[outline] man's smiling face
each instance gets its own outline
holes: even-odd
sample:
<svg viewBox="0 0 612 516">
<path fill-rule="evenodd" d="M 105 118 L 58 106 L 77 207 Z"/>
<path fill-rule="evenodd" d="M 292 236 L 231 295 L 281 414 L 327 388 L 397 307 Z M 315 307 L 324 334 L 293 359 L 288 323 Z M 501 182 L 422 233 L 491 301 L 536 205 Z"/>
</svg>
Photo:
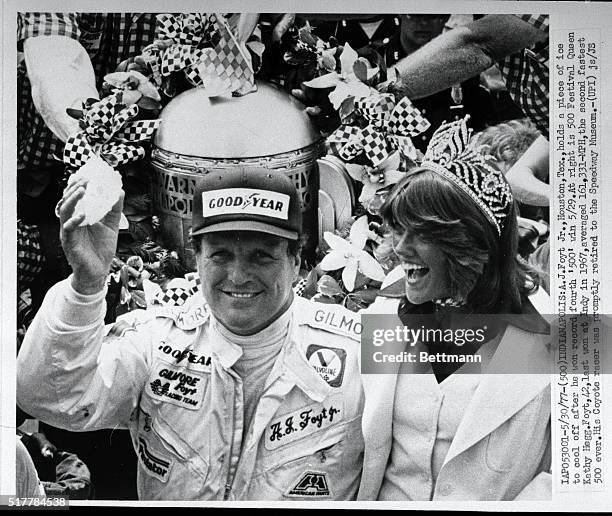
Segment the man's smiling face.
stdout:
<svg viewBox="0 0 612 516">
<path fill-rule="evenodd" d="M 297 278 L 300 264 L 298 256 L 291 256 L 288 252 L 289 240 L 279 237 L 259 232 L 234 231 L 210 233 L 202 235 L 197 255 L 198 270 L 201 281 L 203 294 L 215 318 L 229 330 L 238 335 L 251 335 L 268 326 L 290 306 L 293 298 L 292 284 Z"/>
</svg>

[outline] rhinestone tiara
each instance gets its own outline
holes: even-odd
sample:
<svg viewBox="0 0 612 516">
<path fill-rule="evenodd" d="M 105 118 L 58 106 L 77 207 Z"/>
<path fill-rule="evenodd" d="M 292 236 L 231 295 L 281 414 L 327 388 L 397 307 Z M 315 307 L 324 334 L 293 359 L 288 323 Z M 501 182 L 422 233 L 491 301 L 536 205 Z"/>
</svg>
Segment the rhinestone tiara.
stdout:
<svg viewBox="0 0 612 516">
<path fill-rule="evenodd" d="M 448 123 L 444 123 L 434 132 L 426 150 L 421 166 L 435 172 L 444 177 L 467 194 L 494 226 L 500 236 L 513 202 L 513 195 L 503 173 L 496 169 L 488 163 L 492 156 L 485 156 L 473 148 L 470 144 L 471 129 L 467 128 L 468 115 L 462 119 Z"/>
</svg>

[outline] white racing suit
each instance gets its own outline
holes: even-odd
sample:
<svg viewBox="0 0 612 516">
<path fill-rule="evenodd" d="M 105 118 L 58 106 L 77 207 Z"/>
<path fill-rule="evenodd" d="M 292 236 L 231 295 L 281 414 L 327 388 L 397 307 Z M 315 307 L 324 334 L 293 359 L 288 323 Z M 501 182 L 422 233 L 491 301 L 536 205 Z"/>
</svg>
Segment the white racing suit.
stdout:
<svg viewBox="0 0 612 516">
<path fill-rule="evenodd" d="M 87 296 L 76 293 L 67 280 L 52 287 L 29 330 L 18 358 L 17 404 L 28 413 L 52 425 L 72 431 L 86 431 L 104 428 L 129 428 L 138 459 L 138 496 L 144 500 L 354 500 L 361 476 L 364 446 L 361 428 L 363 392 L 358 365 L 360 317 L 339 306 L 314 303 L 299 297 L 294 300 L 289 334 L 267 380 L 249 430 L 244 428 L 242 380 L 231 368 L 242 353 L 238 346 L 216 338 L 215 325 L 201 297 L 188 306 L 131 312 L 111 328 L 104 326 L 104 293 Z"/>
</svg>

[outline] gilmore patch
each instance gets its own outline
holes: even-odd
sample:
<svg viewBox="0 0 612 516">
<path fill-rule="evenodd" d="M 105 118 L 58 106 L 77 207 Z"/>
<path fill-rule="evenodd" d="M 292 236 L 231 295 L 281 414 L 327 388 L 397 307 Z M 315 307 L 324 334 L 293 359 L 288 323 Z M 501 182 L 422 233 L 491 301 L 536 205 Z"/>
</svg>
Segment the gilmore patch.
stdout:
<svg viewBox="0 0 612 516">
<path fill-rule="evenodd" d="M 357 340 L 361 339 L 362 326 L 360 316 L 348 310 L 341 306 L 329 304 L 313 310 L 306 321 L 309 326 L 322 329 Z"/>
<path fill-rule="evenodd" d="M 147 383 L 146 388 L 147 394 L 153 398 L 195 411 L 201 407 L 206 385 L 206 377 L 191 370 L 166 363 L 162 361 L 158 361 Z"/>
</svg>

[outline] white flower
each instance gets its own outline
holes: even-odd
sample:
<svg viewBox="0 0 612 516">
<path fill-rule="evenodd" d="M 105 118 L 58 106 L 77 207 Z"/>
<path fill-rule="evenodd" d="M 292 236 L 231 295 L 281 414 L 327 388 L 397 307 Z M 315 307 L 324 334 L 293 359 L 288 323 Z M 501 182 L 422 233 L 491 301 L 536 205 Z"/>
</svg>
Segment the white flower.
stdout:
<svg viewBox="0 0 612 516">
<path fill-rule="evenodd" d="M 137 103 L 142 96 L 148 97 L 159 102 L 161 99 L 156 87 L 150 82 L 148 78 L 141 73 L 135 70 L 131 70 L 124 72 L 115 72 L 107 74 L 104 78 L 104 81 L 113 87 L 124 91 L 124 103 L 129 105 Z"/>
<path fill-rule="evenodd" d="M 320 264 L 321 269 L 325 271 L 337 270 L 343 267 L 342 279 L 347 291 L 351 292 L 354 288 L 357 271 L 361 272 L 366 276 L 377 281 L 382 281 L 385 276 L 382 266 L 368 253 L 364 249 L 369 232 L 367 216 L 362 216 L 351 226 L 348 241 L 330 232 L 324 232 L 324 238 L 331 250 L 323 259 Z"/>
<path fill-rule="evenodd" d="M 339 57 L 340 65 L 340 74 L 333 70 L 329 73 L 305 82 L 304 85 L 314 88 L 336 88 L 329 94 L 329 98 L 335 110 L 338 110 L 343 101 L 348 97 L 359 98 L 366 97 L 377 91 L 358 79 L 355 74 L 354 68 L 355 64 L 359 59 L 357 52 L 346 42 Z M 368 76 L 375 76 L 378 72 L 378 68 L 368 69 Z M 336 50 L 334 47 L 333 51 L 335 55 Z"/>
<path fill-rule="evenodd" d="M 396 183 L 406 175 L 398 170 L 400 163 L 400 155 L 398 151 L 395 151 L 383 162 L 378 167 L 374 168 L 365 165 L 353 164 L 349 163 L 345 164 L 346 170 L 353 179 L 363 182 L 363 186 L 359 201 L 366 208 L 378 190 Z"/>
</svg>

